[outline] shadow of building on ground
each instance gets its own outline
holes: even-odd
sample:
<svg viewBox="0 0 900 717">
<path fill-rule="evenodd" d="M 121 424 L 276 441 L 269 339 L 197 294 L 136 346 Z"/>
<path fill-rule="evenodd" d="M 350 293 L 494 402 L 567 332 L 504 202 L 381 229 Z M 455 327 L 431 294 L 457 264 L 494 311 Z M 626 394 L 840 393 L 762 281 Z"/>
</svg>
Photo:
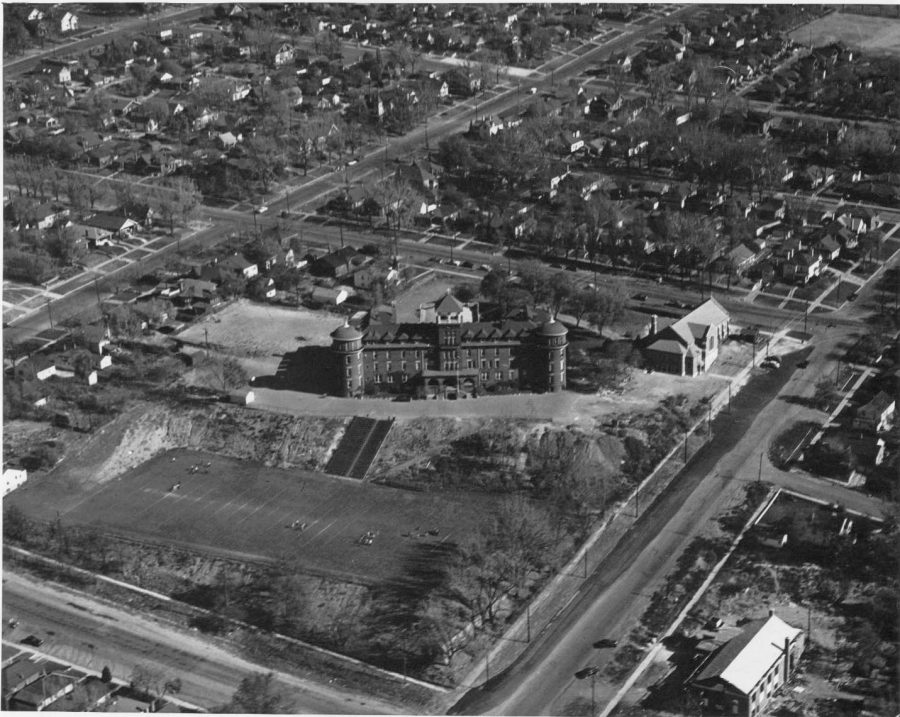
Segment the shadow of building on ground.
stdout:
<svg viewBox="0 0 900 717">
<path fill-rule="evenodd" d="M 334 355 L 329 346 L 305 346 L 293 352 L 284 354 L 275 375 L 255 377 L 252 383 L 254 387 L 320 394 L 334 391 Z"/>
</svg>

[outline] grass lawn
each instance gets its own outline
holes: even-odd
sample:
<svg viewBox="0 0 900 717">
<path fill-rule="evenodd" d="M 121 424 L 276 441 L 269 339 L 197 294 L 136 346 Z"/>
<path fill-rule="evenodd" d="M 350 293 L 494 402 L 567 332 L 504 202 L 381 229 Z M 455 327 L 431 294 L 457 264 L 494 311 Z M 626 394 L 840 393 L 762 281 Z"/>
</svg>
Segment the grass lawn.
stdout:
<svg viewBox="0 0 900 717">
<path fill-rule="evenodd" d="M 790 285 L 777 283 L 769 286 L 764 290 L 768 293 L 787 297 L 786 296 L 789 294 L 792 287 Z"/>
<path fill-rule="evenodd" d="M 15 503 L 28 514 L 50 520 L 59 513 L 63 524 L 92 525 L 132 538 L 189 547 L 221 555 L 274 561 L 287 554 L 310 572 L 366 582 L 398 577 L 406 560 L 412 560 L 425 544 L 456 542 L 490 517 L 493 501 L 481 494 L 476 500 L 406 491 L 299 470 L 282 470 L 202 452 L 176 449 L 156 457 L 93 491 L 60 485 L 49 477 L 17 491 Z M 362 545 L 357 541 L 367 530 L 376 533 L 372 545 Z M 307 524 L 303 531 L 289 528 L 295 519 Z M 182 484 L 177 491 L 170 490 L 175 483 Z M 201 470 L 191 473 L 191 467 L 199 465 Z"/>
<path fill-rule="evenodd" d="M 761 305 L 768 307 L 777 308 L 783 301 L 783 299 L 762 294 L 758 294 L 754 300 L 754 304 Z"/>
<path fill-rule="evenodd" d="M 451 246 L 455 248 L 459 247 L 463 242 L 462 240 L 440 236 L 432 236 L 426 242 L 425 244 L 449 247 Z"/>
<path fill-rule="evenodd" d="M 840 307 L 852 293 L 860 288 L 857 284 L 851 282 L 841 281 L 836 287 L 831 290 L 827 296 L 823 299 L 822 303 L 835 308 Z"/>
</svg>

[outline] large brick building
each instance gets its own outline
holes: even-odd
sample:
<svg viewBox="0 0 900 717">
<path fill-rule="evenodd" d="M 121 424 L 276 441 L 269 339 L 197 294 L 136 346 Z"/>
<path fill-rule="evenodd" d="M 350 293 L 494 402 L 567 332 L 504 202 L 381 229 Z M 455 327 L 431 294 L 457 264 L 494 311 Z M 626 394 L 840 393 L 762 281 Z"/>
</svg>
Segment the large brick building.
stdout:
<svg viewBox="0 0 900 717">
<path fill-rule="evenodd" d="M 479 322 L 477 304 L 464 304 L 448 293 L 436 302 L 420 306 L 416 323 L 372 323 L 363 331 L 345 324 L 332 333 L 337 396 L 359 396 L 369 388 L 413 394 L 425 398 L 439 397 L 454 398 L 472 397 L 498 386 L 507 386 L 546 391 L 560 391 L 565 387 L 567 331 L 562 324 L 554 320 L 539 322 L 529 320 L 493 322 Z"/>
</svg>

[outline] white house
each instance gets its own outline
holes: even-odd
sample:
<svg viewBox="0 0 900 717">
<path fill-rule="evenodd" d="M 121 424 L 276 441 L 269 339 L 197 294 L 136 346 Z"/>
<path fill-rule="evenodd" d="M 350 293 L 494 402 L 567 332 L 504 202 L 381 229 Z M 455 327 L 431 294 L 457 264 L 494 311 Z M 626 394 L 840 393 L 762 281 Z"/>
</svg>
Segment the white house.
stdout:
<svg viewBox="0 0 900 717">
<path fill-rule="evenodd" d="M 63 33 L 71 32 L 77 30 L 78 26 L 78 16 L 70 12 L 65 12 L 63 16 L 60 19 L 60 32 Z"/>
<path fill-rule="evenodd" d="M 323 304 L 339 305 L 345 301 L 348 297 L 348 292 L 341 288 L 333 289 L 325 287 L 316 287 L 311 294 L 311 299 L 315 302 Z"/>
</svg>

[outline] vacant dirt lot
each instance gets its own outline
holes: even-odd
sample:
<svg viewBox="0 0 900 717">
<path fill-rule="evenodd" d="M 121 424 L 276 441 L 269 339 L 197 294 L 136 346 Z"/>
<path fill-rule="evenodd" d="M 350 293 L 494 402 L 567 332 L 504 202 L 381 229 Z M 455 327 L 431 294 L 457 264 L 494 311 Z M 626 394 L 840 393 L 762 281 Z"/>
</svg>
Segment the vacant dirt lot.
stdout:
<svg viewBox="0 0 900 717">
<path fill-rule="evenodd" d="M 342 323 L 340 317 L 322 312 L 315 312 L 300 308 L 283 308 L 241 300 L 180 333 L 177 338 L 190 344 L 201 346 L 208 340 L 210 347 L 237 359 L 251 376 L 275 375 L 284 354 L 292 352 L 303 346 L 328 346 L 331 342 L 329 334 Z"/>
<path fill-rule="evenodd" d="M 790 38 L 799 43 L 819 46 L 838 41 L 845 43 L 849 47 L 876 52 L 900 53 L 900 19 L 835 12 L 801 27 L 791 33 Z"/>
</svg>

